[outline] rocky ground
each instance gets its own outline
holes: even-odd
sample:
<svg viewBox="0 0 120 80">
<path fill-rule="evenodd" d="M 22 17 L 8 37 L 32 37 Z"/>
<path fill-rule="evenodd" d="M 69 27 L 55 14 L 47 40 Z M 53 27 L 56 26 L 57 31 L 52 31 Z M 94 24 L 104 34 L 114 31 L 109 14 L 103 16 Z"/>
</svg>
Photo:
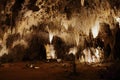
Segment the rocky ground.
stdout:
<svg viewBox="0 0 120 80">
<path fill-rule="evenodd" d="M 119 76 L 120 76 L 119 72 L 120 70 L 120 66 L 119 66 L 115 64 L 110 63 L 96 64 L 91 65 L 85 64 L 83 64 L 77 63 L 77 73 L 75 74 L 74 75 L 71 71 L 71 67 L 69 63 L 69 62 L 60 63 L 54 62 L 49 63 L 43 62 L 34 62 L 34 64 L 33 64 L 30 62 L 21 62 L 17 63 L 12 63 L 2 64 L 0 68 L 0 80 L 118 80 Z"/>
</svg>

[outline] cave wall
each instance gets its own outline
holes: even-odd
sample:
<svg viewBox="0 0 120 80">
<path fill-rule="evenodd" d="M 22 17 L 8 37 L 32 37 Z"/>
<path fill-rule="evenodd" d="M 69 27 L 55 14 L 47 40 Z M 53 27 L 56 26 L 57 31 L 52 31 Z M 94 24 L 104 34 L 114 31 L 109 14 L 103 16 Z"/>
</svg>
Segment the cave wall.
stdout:
<svg viewBox="0 0 120 80">
<path fill-rule="evenodd" d="M 79 38 L 90 35 L 89 34 L 89 32 L 91 28 L 94 24 L 97 19 L 103 23 L 104 23 L 102 32 L 99 34 L 102 41 L 102 37 L 105 42 L 104 41 L 104 46 L 106 51 L 107 51 L 111 50 L 108 53 L 112 54 L 114 58 L 118 57 L 119 59 L 119 49 L 120 45 L 119 40 L 119 28 L 116 28 L 116 22 L 114 18 L 115 17 L 120 17 L 120 7 L 119 5 L 120 1 L 118 0 L 84 0 L 84 5 L 81 5 L 81 0 L 0 0 L 0 40 L 4 43 L 0 45 L 2 51 L 3 47 L 4 46 L 5 46 L 8 52 L 12 54 L 11 50 L 15 50 L 15 51 L 17 55 L 17 48 L 14 46 L 19 45 L 26 46 L 23 53 L 31 54 L 31 55 L 35 53 L 36 55 L 33 56 L 43 56 L 45 59 L 44 54 L 42 55 L 39 53 L 45 53 L 44 48 L 44 44 L 50 43 L 49 42 L 49 33 L 51 32 L 60 39 L 56 39 L 56 48 L 59 47 L 57 48 L 68 47 L 64 44 L 76 45 L 76 39 L 75 38 L 77 34 L 79 34 Z M 60 53 L 64 54 L 64 52 L 61 52 L 61 48 L 60 51 L 58 50 L 59 55 Z M 78 41 L 82 44 L 83 42 L 84 44 L 83 40 Z M 33 40 L 36 35 L 38 39 Z M 111 49 L 107 50 L 107 46 Z M 4 54 L 3 52 L 0 54 Z M 40 59 L 40 58 L 41 57 L 37 58 Z"/>
</svg>

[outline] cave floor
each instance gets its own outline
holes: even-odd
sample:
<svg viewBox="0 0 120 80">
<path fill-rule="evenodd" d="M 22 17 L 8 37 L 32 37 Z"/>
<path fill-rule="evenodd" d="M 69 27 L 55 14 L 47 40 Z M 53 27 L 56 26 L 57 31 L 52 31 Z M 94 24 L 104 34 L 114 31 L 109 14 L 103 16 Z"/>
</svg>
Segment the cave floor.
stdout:
<svg viewBox="0 0 120 80">
<path fill-rule="evenodd" d="M 83 64 L 77 63 L 76 68 L 77 73 L 75 74 L 74 75 L 71 71 L 72 69 L 70 63 L 68 62 L 61 63 L 53 62 L 45 63 L 47 62 L 35 62 L 34 65 L 35 67 L 34 68 L 30 68 L 28 65 L 28 67 L 25 65 L 30 64 L 32 63 L 30 62 L 18 62 L 16 63 L 10 63 L 2 64 L 2 66 L 0 68 L 0 80 L 106 80 L 103 76 L 104 71 L 108 70 L 107 69 L 111 64 L 112 63 L 96 64 L 91 65 L 85 64 Z"/>
</svg>

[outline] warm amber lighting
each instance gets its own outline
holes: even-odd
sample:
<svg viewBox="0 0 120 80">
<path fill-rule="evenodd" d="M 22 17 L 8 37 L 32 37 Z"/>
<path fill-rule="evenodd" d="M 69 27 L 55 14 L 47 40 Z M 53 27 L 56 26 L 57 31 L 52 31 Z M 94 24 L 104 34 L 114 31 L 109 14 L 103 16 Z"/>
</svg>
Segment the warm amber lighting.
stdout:
<svg viewBox="0 0 120 80">
<path fill-rule="evenodd" d="M 92 28 L 93 39 L 94 37 L 95 39 L 98 35 L 99 31 L 99 22 L 97 20 L 95 24 Z"/>
<path fill-rule="evenodd" d="M 49 32 L 49 39 L 50 43 L 52 43 L 53 35 L 53 33 L 51 32 Z"/>
<path fill-rule="evenodd" d="M 72 47 L 74 48 L 70 48 L 69 53 L 69 54 L 73 53 L 71 54 L 76 55 L 77 49 L 77 47 Z"/>
<path fill-rule="evenodd" d="M 46 46 L 45 44 L 46 51 L 46 55 L 47 59 L 56 59 L 57 58 L 55 53 L 54 46 L 50 44 L 50 46 L 48 43 Z"/>
<path fill-rule="evenodd" d="M 82 55 L 81 55 L 79 60 L 81 61 L 79 62 L 83 62 L 92 63 L 101 62 L 102 57 L 103 59 L 102 49 L 101 51 L 99 47 L 97 48 L 87 48 L 83 50 Z"/>
</svg>

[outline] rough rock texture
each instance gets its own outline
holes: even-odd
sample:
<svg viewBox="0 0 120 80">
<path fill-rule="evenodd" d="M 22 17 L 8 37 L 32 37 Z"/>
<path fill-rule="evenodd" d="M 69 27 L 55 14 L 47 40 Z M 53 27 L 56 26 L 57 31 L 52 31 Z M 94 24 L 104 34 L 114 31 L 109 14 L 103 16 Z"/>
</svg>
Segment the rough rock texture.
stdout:
<svg viewBox="0 0 120 80">
<path fill-rule="evenodd" d="M 104 42 L 104 50 L 105 50 L 107 54 L 105 55 L 111 54 L 112 58 L 114 54 L 114 57 L 120 56 L 118 53 L 120 52 L 118 49 L 120 48 L 119 40 L 120 36 L 119 25 L 117 25 L 116 17 L 120 17 L 120 0 L 70 0 L 0 0 L 0 48 L 0 55 L 11 53 L 10 54 L 15 53 L 11 51 L 11 50 L 15 49 L 16 53 L 19 49 L 15 47 L 17 46 L 21 46 L 20 47 L 24 46 L 26 52 L 22 52 L 24 53 L 33 54 L 34 51 L 36 55 L 45 54 L 44 49 L 44 45 L 48 43 L 49 43 L 49 34 L 51 33 L 55 36 L 59 38 L 54 40 L 57 40 L 61 39 L 61 43 L 57 43 L 62 45 L 61 46 L 60 48 L 65 45 L 67 50 L 68 45 L 78 45 L 83 47 L 84 39 L 85 38 L 89 36 L 89 32 L 92 27 L 98 22 L 103 24 L 100 31 L 99 32 L 98 36 L 100 40 Z M 56 41 L 53 41 L 53 44 L 56 44 Z M 60 50 L 56 52 L 60 53 Z M 32 39 L 35 37 L 35 40 Z M 37 45 L 41 45 L 41 47 L 39 46 Z M 103 26 L 103 31 L 102 29 Z"/>
</svg>

